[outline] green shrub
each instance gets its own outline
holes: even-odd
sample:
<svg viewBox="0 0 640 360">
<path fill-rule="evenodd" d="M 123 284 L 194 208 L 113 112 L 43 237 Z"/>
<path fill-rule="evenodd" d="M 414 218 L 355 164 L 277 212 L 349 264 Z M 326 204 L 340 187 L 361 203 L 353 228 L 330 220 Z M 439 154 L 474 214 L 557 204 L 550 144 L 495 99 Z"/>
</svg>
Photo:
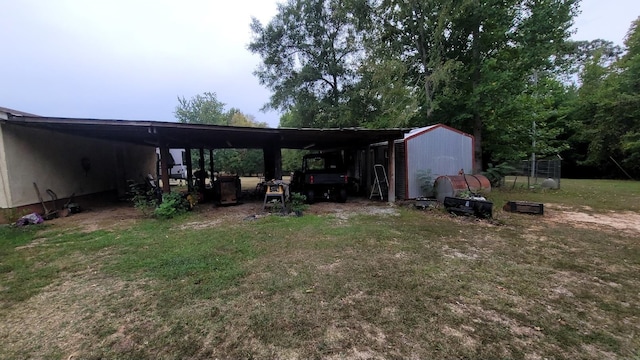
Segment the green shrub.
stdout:
<svg viewBox="0 0 640 360">
<path fill-rule="evenodd" d="M 289 207 L 291 212 L 300 213 L 308 208 L 308 206 L 306 203 L 306 196 L 302 194 L 296 192 L 292 192 L 289 197 L 289 201 L 290 201 Z"/>
<path fill-rule="evenodd" d="M 183 194 L 172 192 L 163 194 L 162 199 L 162 203 L 155 208 L 154 215 L 159 218 L 164 219 L 169 219 L 189 211 L 190 205 L 186 198 L 181 195 Z"/>
<path fill-rule="evenodd" d="M 159 205 L 153 189 L 146 192 L 142 191 L 137 191 L 132 200 L 135 208 L 142 212 L 143 216 L 149 216 L 153 215 L 155 208 Z"/>
<path fill-rule="evenodd" d="M 501 187 L 504 177 L 514 172 L 516 169 L 512 166 L 506 163 L 502 163 L 495 166 L 489 162 L 487 170 L 483 172 L 482 171 L 482 175 L 486 176 L 490 182 L 492 187 Z"/>
</svg>

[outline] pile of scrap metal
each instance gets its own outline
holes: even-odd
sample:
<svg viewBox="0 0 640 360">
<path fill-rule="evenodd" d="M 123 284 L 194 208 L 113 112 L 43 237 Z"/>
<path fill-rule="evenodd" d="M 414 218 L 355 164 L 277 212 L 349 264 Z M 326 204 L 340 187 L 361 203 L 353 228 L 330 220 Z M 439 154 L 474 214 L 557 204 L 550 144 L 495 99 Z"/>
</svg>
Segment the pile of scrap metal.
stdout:
<svg viewBox="0 0 640 360">
<path fill-rule="evenodd" d="M 480 218 L 488 219 L 492 217 L 492 207 L 493 203 L 488 201 L 484 197 L 478 196 L 473 196 L 468 198 L 450 197 L 444 197 L 444 206 L 448 212 L 456 215 L 469 216 L 473 216 Z"/>
</svg>

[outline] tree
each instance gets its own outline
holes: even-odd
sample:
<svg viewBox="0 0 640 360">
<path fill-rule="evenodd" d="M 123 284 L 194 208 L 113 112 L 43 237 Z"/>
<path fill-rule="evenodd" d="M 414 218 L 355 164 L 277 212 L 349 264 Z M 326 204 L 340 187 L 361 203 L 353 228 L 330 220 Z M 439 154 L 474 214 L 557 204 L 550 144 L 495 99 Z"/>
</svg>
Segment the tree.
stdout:
<svg viewBox="0 0 640 360">
<path fill-rule="evenodd" d="M 621 78 L 620 86 L 621 94 L 618 105 L 621 109 L 620 126 L 624 128 L 625 133 L 621 138 L 621 147 L 622 151 L 625 156 L 623 163 L 636 174 L 640 174 L 640 16 L 632 24 L 625 40 L 625 45 L 627 48 L 627 52 L 622 58 L 620 62 Z"/>
<path fill-rule="evenodd" d="M 581 167 L 589 170 L 588 176 L 598 175 L 608 177 L 627 176 L 617 167 L 620 163 L 627 173 L 640 175 L 640 79 L 640 29 L 640 17 L 632 23 L 624 43 L 625 48 L 621 49 L 610 42 L 602 40 L 598 40 L 583 45 L 578 63 L 579 69 L 577 99 L 571 104 L 570 122 L 576 125 L 569 139 L 574 150 L 567 156 Z"/>
<path fill-rule="evenodd" d="M 201 95 L 199 94 L 188 100 L 183 97 L 178 97 L 178 106 L 176 106 L 174 113 L 177 119 L 183 123 L 202 124 L 221 125 L 225 125 L 224 103 L 218 101 L 216 93 L 206 92 Z"/>
<path fill-rule="evenodd" d="M 530 78 L 535 71 L 542 73 L 549 72 L 557 67 L 556 61 L 565 49 L 562 45 L 568 37 L 572 19 L 577 10 L 577 0 L 486 0 L 431 0 L 419 1 L 381 0 L 378 15 L 384 25 L 378 44 L 393 51 L 396 57 L 406 63 L 410 75 L 407 79 L 407 86 L 422 85 L 416 88 L 421 104 L 419 113 L 411 124 L 422 125 L 440 121 L 472 133 L 476 137 L 475 146 L 476 170 L 482 170 L 483 146 L 501 140 L 500 132 L 520 127 L 515 123 L 524 120 L 530 124 L 530 119 L 518 119 L 508 115 L 516 104 L 528 103 L 515 101 L 526 91 Z M 501 144 L 510 145 L 509 140 Z"/>
<path fill-rule="evenodd" d="M 560 78 L 563 82 L 581 85 L 582 83 L 579 78 L 583 73 L 587 64 L 593 64 L 595 60 L 600 67 L 606 68 L 611 66 L 617 61 L 623 53 L 623 48 L 610 41 L 602 39 L 587 41 L 567 41 L 565 44 L 564 58 L 561 63 L 561 68 L 559 72 Z"/>
<path fill-rule="evenodd" d="M 277 108 L 291 114 L 281 120 L 288 126 L 343 126 L 362 125 L 370 127 L 421 126 L 442 122 L 475 135 L 475 168 L 482 171 L 483 157 L 495 154 L 504 158 L 518 146 L 530 141 L 533 120 L 539 123 L 540 144 L 554 151 L 561 148 L 553 144 L 553 136 L 562 130 L 557 100 L 565 96 L 554 79 L 567 68 L 568 53 L 573 48 L 566 43 L 579 0 L 291 0 L 280 6 L 278 14 L 265 28 L 255 19 L 252 24 L 254 38 L 248 49 L 262 57 L 263 62 L 256 72 L 261 82 L 274 92 L 268 107 Z M 535 73 L 545 80 L 534 86 L 530 80 Z M 552 90 L 556 101 L 539 91 Z"/>
<path fill-rule="evenodd" d="M 377 23 L 382 24 L 377 37 L 371 44 L 377 47 L 372 50 L 373 60 L 379 65 L 378 70 L 384 71 L 391 64 L 402 62 L 406 77 L 405 89 L 414 94 L 419 100 L 424 114 L 429 118 L 437 105 L 435 97 L 436 91 L 442 83 L 446 81 L 450 72 L 458 63 L 455 59 L 445 59 L 444 54 L 444 48 L 453 9 L 455 2 L 451 1 L 428 0 L 424 1 L 416 0 L 403 1 L 395 0 L 381 0 L 378 5 L 374 14 Z"/>
<path fill-rule="evenodd" d="M 278 6 L 278 13 L 265 27 L 254 17 L 251 26 L 253 37 L 248 49 L 262 57 L 262 63 L 255 72 L 260 82 L 273 91 L 269 103 L 264 107 L 296 113 L 297 127 L 336 127 L 357 125 L 358 121 L 347 116 L 350 90 L 357 81 L 357 73 L 358 67 L 364 56 L 362 41 L 368 23 L 367 16 L 369 10 L 367 0 L 290 0 Z"/>
<path fill-rule="evenodd" d="M 232 108 L 225 112 L 225 104 L 217 100 L 216 93 L 206 92 L 201 95 L 197 95 L 188 100 L 183 97 L 178 97 L 178 105 L 175 110 L 174 114 L 179 121 L 185 123 L 219 125 L 247 127 L 267 127 L 267 124 L 263 122 L 257 122 L 253 116 L 242 113 L 238 108 Z M 219 171 L 241 175 L 248 174 L 257 174 L 263 170 L 264 164 L 261 150 L 255 149 L 214 149 L 215 168 Z M 199 151 L 192 149 L 191 157 L 199 157 Z M 209 162 L 209 154 L 205 151 L 205 163 Z"/>
</svg>

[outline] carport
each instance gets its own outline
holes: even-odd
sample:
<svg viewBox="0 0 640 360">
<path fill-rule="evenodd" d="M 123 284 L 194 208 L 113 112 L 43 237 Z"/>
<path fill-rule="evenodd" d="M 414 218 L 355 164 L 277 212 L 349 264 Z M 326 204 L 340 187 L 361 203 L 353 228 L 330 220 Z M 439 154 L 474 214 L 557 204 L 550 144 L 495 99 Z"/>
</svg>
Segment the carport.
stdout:
<svg viewBox="0 0 640 360">
<path fill-rule="evenodd" d="M 266 179 L 282 179 L 281 160 L 281 149 L 286 148 L 322 151 L 333 150 L 351 150 L 364 149 L 371 143 L 388 142 L 388 169 L 395 169 L 394 140 L 402 138 L 409 129 L 374 129 L 352 128 L 333 129 L 255 128 L 149 121 L 113 120 L 8 115 L 7 120 L 0 120 L 5 124 L 46 130 L 80 137 L 123 142 L 152 147 L 160 148 L 160 161 L 163 169 L 167 168 L 170 148 L 198 149 L 200 153 L 200 168 L 204 168 L 204 151 L 213 151 L 213 149 L 234 148 L 263 149 Z M 395 174 L 390 170 L 388 200 L 395 201 Z M 167 171 L 162 171 L 163 191 L 169 192 L 169 176 Z M 191 163 L 187 161 L 188 173 L 191 174 Z"/>
</svg>

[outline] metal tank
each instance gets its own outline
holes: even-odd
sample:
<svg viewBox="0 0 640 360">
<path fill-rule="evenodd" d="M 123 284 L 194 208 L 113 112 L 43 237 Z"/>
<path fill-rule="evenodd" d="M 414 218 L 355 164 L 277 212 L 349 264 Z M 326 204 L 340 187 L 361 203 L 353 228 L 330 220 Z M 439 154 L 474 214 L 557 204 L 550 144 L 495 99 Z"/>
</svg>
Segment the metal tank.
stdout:
<svg viewBox="0 0 640 360">
<path fill-rule="evenodd" d="M 468 190 L 474 193 L 478 192 L 482 192 L 486 193 L 491 191 L 491 183 L 484 175 L 464 175 L 453 175 L 439 176 L 434 183 L 434 191 L 436 199 L 440 202 L 443 202 L 445 197 L 456 197 L 462 191 Z"/>
</svg>

